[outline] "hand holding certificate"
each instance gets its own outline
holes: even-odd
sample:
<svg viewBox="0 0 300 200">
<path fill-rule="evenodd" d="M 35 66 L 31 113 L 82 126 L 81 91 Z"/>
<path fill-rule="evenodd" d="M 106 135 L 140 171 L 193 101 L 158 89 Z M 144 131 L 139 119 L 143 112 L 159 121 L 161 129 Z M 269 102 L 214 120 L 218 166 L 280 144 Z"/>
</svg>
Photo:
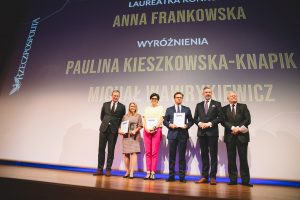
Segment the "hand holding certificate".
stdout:
<svg viewBox="0 0 300 200">
<path fill-rule="evenodd" d="M 157 118 L 147 118 L 146 121 L 146 125 L 148 129 L 154 129 L 154 127 L 156 127 L 158 122 Z"/>
<path fill-rule="evenodd" d="M 248 128 L 243 125 L 243 126 L 240 127 L 239 130 L 241 133 L 246 133 L 250 130 Z"/>
<path fill-rule="evenodd" d="M 127 121 L 122 121 L 121 124 L 121 132 L 124 134 L 128 133 L 129 125 L 129 120 L 125 120 Z"/>
<path fill-rule="evenodd" d="M 185 126 L 185 113 L 174 113 L 173 124 L 174 124 L 178 127 L 184 128 Z"/>
</svg>

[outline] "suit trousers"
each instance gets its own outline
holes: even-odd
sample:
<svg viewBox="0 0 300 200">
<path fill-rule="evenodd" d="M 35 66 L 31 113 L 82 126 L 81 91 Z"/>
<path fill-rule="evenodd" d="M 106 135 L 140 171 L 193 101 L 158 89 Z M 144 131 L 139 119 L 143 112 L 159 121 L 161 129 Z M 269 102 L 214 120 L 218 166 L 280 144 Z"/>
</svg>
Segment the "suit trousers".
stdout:
<svg viewBox="0 0 300 200">
<path fill-rule="evenodd" d="M 106 165 L 106 170 L 111 170 L 112 162 L 113 164 L 115 145 L 117 140 L 118 134 L 116 133 L 112 133 L 110 127 L 110 125 L 105 132 L 101 132 L 100 130 L 99 142 L 98 157 L 98 169 L 103 170 L 105 158 L 105 149 L 107 144 L 108 146 L 108 151 Z"/>
<path fill-rule="evenodd" d="M 200 146 L 202 161 L 202 177 L 206 178 L 210 177 L 211 178 L 216 178 L 218 164 L 218 160 L 217 156 L 218 152 L 218 136 L 209 136 L 205 135 L 198 137 L 198 138 Z M 209 159 L 210 156 L 210 161 Z M 210 169 L 210 174 L 209 172 Z"/>
<path fill-rule="evenodd" d="M 250 175 L 247 158 L 247 152 L 248 142 L 244 143 L 241 143 L 237 137 L 238 136 L 234 136 L 231 141 L 232 142 L 226 142 L 228 161 L 228 169 L 230 181 L 235 182 L 237 181 L 238 174 L 236 162 L 236 151 L 238 151 L 240 163 L 240 172 L 241 178 L 243 183 L 249 183 L 250 179 Z"/>
<path fill-rule="evenodd" d="M 152 133 L 148 133 L 144 128 L 144 140 L 146 156 L 146 167 L 147 171 L 150 171 L 155 172 L 157 167 L 158 158 L 158 154 L 160 146 L 160 144 L 162 136 L 162 128 L 157 128 L 156 132 Z"/>
<path fill-rule="evenodd" d="M 184 179 L 185 178 L 186 166 L 186 161 L 185 157 L 187 144 L 187 140 L 186 136 L 179 134 L 178 134 L 176 138 L 177 139 L 170 139 L 168 140 L 169 148 L 169 177 L 171 178 L 175 178 L 175 172 L 176 154 L 177 148 L 178 146 L 179 160 L 179 175 L 180 179 Z"/>
</svg>

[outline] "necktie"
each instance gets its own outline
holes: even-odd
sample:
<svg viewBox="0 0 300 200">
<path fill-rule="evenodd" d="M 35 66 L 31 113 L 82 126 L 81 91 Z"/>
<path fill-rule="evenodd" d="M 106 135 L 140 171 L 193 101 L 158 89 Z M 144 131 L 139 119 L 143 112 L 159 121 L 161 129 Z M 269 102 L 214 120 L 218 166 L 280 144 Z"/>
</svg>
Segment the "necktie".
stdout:
<svg viewBox="0 0 300 200">
<path fill-rule="evenodd" d="M 111 112 L 114 113 L 115 111 L 115 106 L 116 102 L 114 102 L 112 107 Z"/>
<path fill-rule="evenodd" d="M 208 110 L 208 102 L 210 101 L 206 101 L 205 104 L 204 108 L 205 110 L 205 114 L 207 114 Z"/>
<path fill-rule="evenodd" d="M 177 111 L 175 112 L 179 113 L 180 112 L 179 105 L 177 105 Z"/>
<path fill-rule="evenodd" d="M 235 119 L 235 113 L 236 115 L 235 110 L 235 104 L 232 105 L 232 110 L 231 110 L 233 118 Z"/>
</svg>

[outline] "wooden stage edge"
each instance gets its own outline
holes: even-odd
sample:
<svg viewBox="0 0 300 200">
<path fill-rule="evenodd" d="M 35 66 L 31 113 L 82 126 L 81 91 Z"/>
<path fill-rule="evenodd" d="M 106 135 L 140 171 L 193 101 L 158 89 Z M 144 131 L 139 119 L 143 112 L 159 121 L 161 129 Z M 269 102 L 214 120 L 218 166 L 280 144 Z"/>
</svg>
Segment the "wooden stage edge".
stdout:
<svg viewBox="0 0 300 200">
<path fill-rule="evenodd" d="M 178 181 L 169 183 L 162 179 L 153 181 L 143 180 L 142 178 L 126 179 L 121 176 L 110 176 L 112 177 L 100 176 L 96 177 L 89 173 L 36 168 L 28 167 L 0 165 L 0 199 L 79 199 L 99 199 L 103 200 L 107 199 L 111 200 L 124 199 L 138 199 L 149 200 L 155 199 L 178 200 L 201 199 L 282 199 L 286 200 L 291 199 L 300 199 L 300 188 L 262 185 L 256 185 L 252 188 L 240 185 L 234 186 L 230 186 L 225 183 L 219 183 L 215 186 L 207 184 L 195 184 L 192 180 L 182 184 Z"/>
</svg>

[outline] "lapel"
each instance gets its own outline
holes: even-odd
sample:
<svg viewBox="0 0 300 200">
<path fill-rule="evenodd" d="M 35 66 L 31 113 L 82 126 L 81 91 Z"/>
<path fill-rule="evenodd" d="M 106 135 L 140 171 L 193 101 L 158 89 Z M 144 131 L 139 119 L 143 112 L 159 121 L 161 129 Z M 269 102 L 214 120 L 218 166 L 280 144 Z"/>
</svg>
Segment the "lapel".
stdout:
<svg viewBox="0 0 300 200">
<path fill-rule="evenodd" d="M 111 102 L 113 101 L 109 101 L 109 103 L 108 101 L 106 105 L 108 110 L 110 113 L 111 111 Z"/>
<path fill-rule="evenodd" d="M 185 110 L 182 104 L 181 107 L 181 111 L 180 109 L 181 113 L 185 113 Z"/>
<path fill-rule="evenodd" d="M 240 115 L 241 111 L 240 105 L 237 103 L 236 106 L 236 114 L 235 119 Z"/>
<path fill-rule="evenodd" d="M 200 106 L 200 110 L 203 115 L 204 116 L 205 116 L 205 112 L 204 105 L 205 102 L 203 101 L 199 104 Z"/>
<path fill-rule="evenodd" d="M 185 113 L 185 117 L 187 113 L 186 113 L 187 111 L 187 110 L 182 104 L 181 107 L 181 112 L 184 113 Z"/>
<path fill-rule="evenodd" d="M 176 108 L 174 104 L 173 109 L 173 114 L 176 113 Z"/>
</svg>

